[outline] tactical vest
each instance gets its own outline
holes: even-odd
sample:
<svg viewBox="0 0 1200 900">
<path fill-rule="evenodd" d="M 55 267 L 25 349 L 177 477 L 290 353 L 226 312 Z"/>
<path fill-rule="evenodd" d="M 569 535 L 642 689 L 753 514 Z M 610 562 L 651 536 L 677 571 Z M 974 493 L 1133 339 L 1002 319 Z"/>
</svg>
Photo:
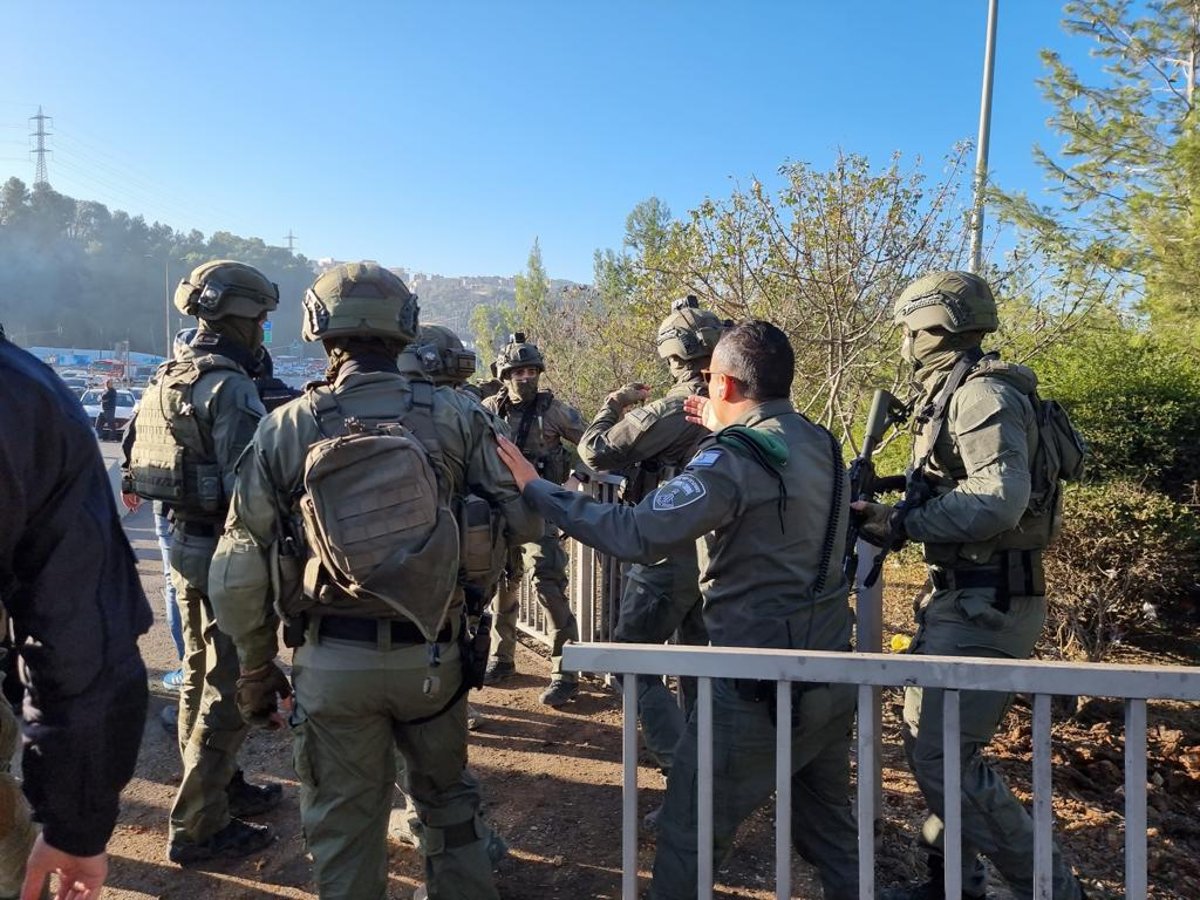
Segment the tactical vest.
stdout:
<svg viewBox="0 0 1200 900">
<path fill-rule="evenodd" d="M 167 503 L 180 520 L 218 523 L 223 521 L 228 499 L 224 496 L 223 483 L 211 436 L 198 422 L 193 398 L 196 385 L 207 373 L 223 371 L 245 375 L 240 366 L 221 355 L 209 354 L 186 360 L 168 362 L 161 365 L 139 404 L 135 438 L 130 457 L 130 469 L 133 491 L 143 498 Z"/>
<path fill-rule="evenodd" d="M 1005 551 L 1040 551 L 1051 545 L 1062 531 L 1062 481 L 1076 481 L 1082 477 L 1087 445 L 1071 424 L 1066 411 L 1055 400 L 1042 400 L 1036 390 L 1022 394 L 1030 404 L 1034 417 L 1034 426 L 1026 433 L 1027 455 L 1030 467 L 1030 499 L 1017 526 L 985 541 L 955 544 L 925 544 L 925 559 L 929 564 L 951 567 L 965 563 L 986 564 Z M 917 467 L 931 484 L 935 497 L 952 491 L 960 479 L 953 469 L 959 462 L 950 429 L 945 427 L 952 395 L 962 383 L 979 378 L 1004 379 L 990 368 L 999 362 L 995 355 L 977 355 L 968 359 L 957 379 L 953 371 L 942 391 L 928 407 L 914 446 Z"/>
<path fill-rule="evenodd" d="M 542 420 L 552 406 L 554 399 L 553 392 L 540 390 L 531 406 L 517 407 L 506 394 L 498 405 L 498 413 L 508 424 L 514 441 L 524 454 L 537 468 L 540 476 L 559 485 L 566 480 L 566 452 L 560 441 L 551 444 L 547 442 Z"/>
</svg>

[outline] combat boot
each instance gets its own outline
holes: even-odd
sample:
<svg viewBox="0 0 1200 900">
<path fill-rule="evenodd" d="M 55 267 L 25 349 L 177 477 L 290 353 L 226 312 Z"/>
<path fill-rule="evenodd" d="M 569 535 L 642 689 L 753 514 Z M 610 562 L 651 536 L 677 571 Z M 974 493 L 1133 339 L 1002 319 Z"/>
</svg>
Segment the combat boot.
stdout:
<svg viewBox="0 0 1200 900">
<path fill-rule="evenodd" d="M 236 819 L 261 815 L 278 806 L 281 800 L 282 790 L 280 783 L 272 782 L 261 785 L 250 784 L 245 780 L 243 771 L 239 769 L 226 788 L 230 815 Z"/>
<path fill-rule="evenodd" d="M 274 831 L 270 826 L 253 824 L 234 818 L 228 824 L 205 841 L 172 841 L 169 846 L 169 858 L 171 862 L 185 866 L 220 857 L 231 858 L 243 857 L 264 848 L 274 840 Z"/>
<path fill-rule="evenodd" d="M 485 684 L 494 684 L 517 675 L 517 671 L 514 662 L 510 660 L 502 660 L 498 658 L 491 658 L 485 671 L 484 680 Z"/>
<path fill-rule="evenodd" d="M 575 698 L 579 690 L 577 682 L 557 679 L 552 681 L 550 685 L 540 696 L 540 703 L 556 708 L 560 708 Z"/>
<path fill-rule="evenodd" d="M 940 855 L 928 855 L 927 860 L 929 880 L 921 884 L 895 887 L 883 890 L 880 895 L 880 900 L 946 900 L 944 884 L 944 861 Z M 962 900 L 986 900 L 986 892 L 975 893 L 964 890 L 961 895 Z"/>
</svg>

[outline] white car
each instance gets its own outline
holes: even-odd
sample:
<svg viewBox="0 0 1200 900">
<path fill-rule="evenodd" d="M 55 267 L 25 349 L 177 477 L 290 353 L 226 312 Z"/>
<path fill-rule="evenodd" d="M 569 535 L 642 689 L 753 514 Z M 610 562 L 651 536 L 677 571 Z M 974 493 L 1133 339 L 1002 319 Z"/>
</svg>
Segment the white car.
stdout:
<svg viewBox="0 0 1200 900">
<path fill-rule="evenodd" d="M 115 411 L 114 425 L 117 433 L 108 435 L 111 439 L 119 439 L 119 433 L 133 414 L 136 406 L 136 401 L 132 392 L 127 389 L 117 389 L 116 394 L 117 403 Z M 100 432 L 102 407 L 100 402 L 105 389 L 99 388 L 94 388 L 86 391 L 80 399 L 85 412 L 97 425 L 97 431 Z"/>
</svg>

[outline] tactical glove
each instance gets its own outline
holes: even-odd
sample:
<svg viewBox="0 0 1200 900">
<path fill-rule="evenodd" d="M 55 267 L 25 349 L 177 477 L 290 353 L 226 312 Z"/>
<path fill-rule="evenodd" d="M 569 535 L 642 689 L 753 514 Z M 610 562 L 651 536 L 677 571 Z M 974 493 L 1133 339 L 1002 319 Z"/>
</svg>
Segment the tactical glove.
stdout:
<svg viewBox="0 0 1200 900">
<path fill-rule="evenodd" d="M 235 702 L 241 716 L 249 725 L 257 727 L 270 727 L 272 723 L 271 716 L 278 711 L 278 699 L 290 697 L 293 691 L 287 677 L 273 660 L 254 670 L 242 673 L 236 684 Z"/>
<path fill-rule="evenodd" d="M 608 403 L 621 409 L 629 407 L 646 399 L 650 392 L 648 385 L 640 383 L 630 383 L 617 390 L 610 393 L 606 398 Z"/>
<path fill-rule="evenodd" d="M 862 539 L 875 546 L 891 550 L 897 550 L 904 545 L 907 537 L 903 527 L 903 512 L 895 507 L 868 501 L 861 510 L 852 510 L 851 514 L 855 519 Z"/>
</svg>

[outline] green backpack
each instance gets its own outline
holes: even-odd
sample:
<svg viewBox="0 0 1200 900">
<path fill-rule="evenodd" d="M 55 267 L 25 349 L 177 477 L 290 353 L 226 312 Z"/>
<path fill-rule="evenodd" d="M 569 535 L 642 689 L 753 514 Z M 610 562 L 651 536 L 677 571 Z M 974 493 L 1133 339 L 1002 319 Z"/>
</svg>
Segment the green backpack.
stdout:
<svg viewBox="0 0 1200 900">
<path fill-rule="evenodd" d="M 433 385 L 413 380 L 410 408 L 395 421 L 368 425 L 340 411 L 335 391 L 321 388 L 310 393 L 314 414 L 325 437 L 309 447 L 305 462 L 300 510 L 310 557 L 304 570 L 304 595 L 310 603 L 330 605 L 340 614 L 382 618 L 401 616 L 414 622 L 428 641 L 435 642 L 456 592 L 459 569 L 459 528 L 448 502 L 448 490 L 440 473 L 441 451 L 432 417 Z"/>
</svg>

